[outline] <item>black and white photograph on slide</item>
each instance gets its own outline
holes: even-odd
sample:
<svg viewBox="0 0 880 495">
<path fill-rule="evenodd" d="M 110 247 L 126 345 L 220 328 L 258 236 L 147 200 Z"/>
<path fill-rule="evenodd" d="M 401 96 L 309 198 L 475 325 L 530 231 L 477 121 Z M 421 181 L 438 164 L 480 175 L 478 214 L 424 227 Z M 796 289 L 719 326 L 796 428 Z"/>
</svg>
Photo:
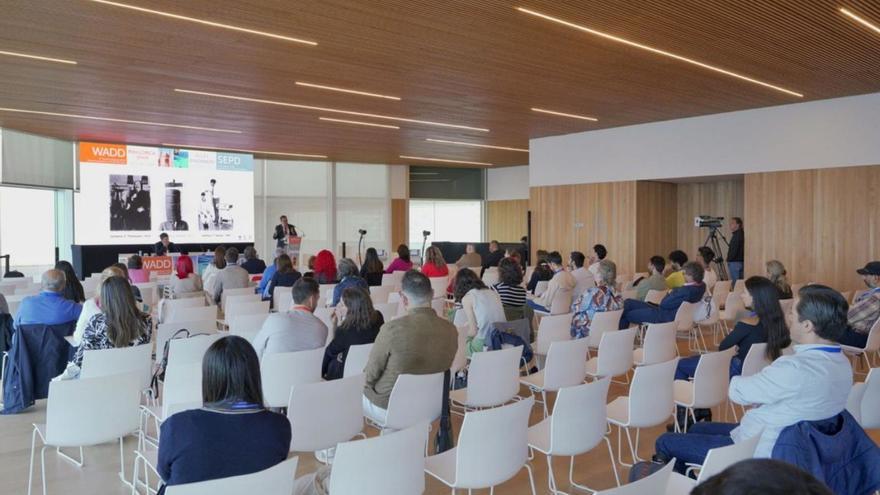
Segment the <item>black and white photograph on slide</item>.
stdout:
<svg viewBox="0 0 880 495">
<path fill-rule="evenodd" d="M 144 175 L 109 175 L 110 203 L 110 231 L 151 231 L 151 206 L 149 177 Z"/>
<path fill-rule="evenodd" d="M 173 180 L 165 184 L 165 210 L 166 220 L 159 225 L 159 230 L 166 231 L 188 231 L 189 227 L 187 222 L 183 220 L 182 203 L 184 184 Z"/>
<path fill-rule="evenodd" d="M 201 192 L 198 217 L 199 217 L 199 230 L 204 231 L 232 230 L 234 226 L 233 207 L 232 203 L 222 203 L 221 193 L 218 189 L 216 179 L 212 178 L 209 182 L 208 188 Z"/>
</svg>

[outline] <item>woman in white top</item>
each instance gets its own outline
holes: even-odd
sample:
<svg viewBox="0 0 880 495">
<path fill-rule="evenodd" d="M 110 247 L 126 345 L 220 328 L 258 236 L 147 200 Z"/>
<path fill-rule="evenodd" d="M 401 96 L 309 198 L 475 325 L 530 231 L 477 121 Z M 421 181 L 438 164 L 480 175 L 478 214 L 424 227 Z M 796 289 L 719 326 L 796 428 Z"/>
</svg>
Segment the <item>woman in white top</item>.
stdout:
<svg viewBox="0 0 880 495">
<path fill-rule="evenodd" d="M 172 292 L 176 295 L 198 292 L 202 291 L 202 281 L 198 274 L 194 273 L 194 268 L 192 259 L 188 255 L 184 254 L 178 258 L 176 265 L 176 276 L 172 276 L 171 283 Z"/>
<path fill-rule="evenodd" d="M 110 277 L 116 276 L 126 278 L 125 273 L 119 268 L 115 266 L 110 266 L 102 271 L 100 282 L 97 289 L 95 297 L 87 299 L 83 304 L 82 310 L 76 324 L 75 330 L 73 337 L 74 345 L 78 346 L 81 341 L 88 323 L 93 316 L 102 312 L 98 305 L 98 301 L 101 290 L 101 284 Z"/>
<path fill-rule="evenodd" d="M 219 245 L 214 251 L 214 258 L 212 262 L 208 264 L 203 274 L 203 287 L 210 300 L 213 300 L 215 287 L 216 277 L 220 270 L 224 269 L 226 265 L 225 257 L 226 249 Z"/>
<path fill-rule="evenodd" d="M 712 267 L 712 263 L 716 255 L 714 251 L 706 245 L 697 249 L 699 254 L 698 259 L 701 261 L 704 268 L 704 276 L 703 281 L 709 291 L 713 289 L 715 284 L 718 280 L 718 276 Z"/>
<path fill-rule="evenodd" d="M 507 321 L 500 297 L 496 292 L 486 286 L 473 270 L 461 270 L 456 274 L 453 293 L 456 301 L 460 302 L 470 328 L 470 332 L 467 342 L 467 356 L 483 351 L 486 342 L 495 323 Z"/>
</svg>

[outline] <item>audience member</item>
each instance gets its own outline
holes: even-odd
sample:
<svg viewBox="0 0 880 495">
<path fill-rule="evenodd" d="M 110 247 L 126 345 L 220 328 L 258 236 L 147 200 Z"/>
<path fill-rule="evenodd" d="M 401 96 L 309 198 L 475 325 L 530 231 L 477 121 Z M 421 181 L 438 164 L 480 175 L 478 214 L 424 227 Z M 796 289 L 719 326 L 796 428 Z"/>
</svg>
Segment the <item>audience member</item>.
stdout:
<svg viewBox="0 0 880 495">
<path fill-rule="evenodd" d="M 546 250 L 537 250 L 536 255 L 536 259 L 537 263 L 527 284 L 527 291 L 532 294 L 535 294 L 538 282 L 551 280 L 554 274 L 547 261 L 547 258 L 549 254 Z"/>
<path fill-rule="evenodd" d="M 152 320 L 150 315 L 141 312 L 131 292 L 128 281 L 121 277 L 113 276 L 108 278 L 101 284 L 99 301 L 101 312 L 91 317 L 84 330 L 82 338 L 77 348 L 73 361 L 76 367 L 81 367 L 85 351 L 128 347 L 137 345 L 150 344 L 152 332 Z"/>
<path fill-rule="evenodd" d="M 425 256 L 426 258 L 424 263 L 421 268 L 421 272 L 426 276 L 430 278 L 441 277 L 446 277 L 450 273 L 446 262 L 439 248 L 435 246 L 430 246 L 426 251 Z"/>
<path fill-rule="evenodd" d="M 392 273 L 398 271 L 408 271 L 413 268 L 413 264 L 411 260 L 410 249 L 406 244 L 400 244 L 397 249 L 397 253 L 398 257 L 393 260 L 385 270 L 385 273 Z"/>
<path fill-rule="evenodd" d="M 311 254 L 307 260 L 307 268 L 306 266 L 307 271 L 303 275 L 304 277 L 315 278 L 315 265 L 317 260 L 317 256 Z M 335 264 L 334 267 L 335 270 Z"/>
<path fill-rule="evenodd" d="M 132 283 L 126 264 L 122 263 L 116 263 L 110 266 L 118 268 L 123 274 L 125 278 L 129 281 L 132 293 L 135 299 L 138 303 L 142 303 L 143 301 L 142 295 L 139 288 Z"/>
<path fill-rule="evenodd" d="M 273 308 L 275 304 L 274 295 L 275 287 L 285 287 L 290 288 L 303 276 L 294 268 L 290 257 L 286 254 L 282 254 L 275 259 L 276 269 L 267 287 L 268 299 L 272 302 Z M 289 308 L 276 308 L 280 312 L 285 311 Z"/>
<path fill-rule="evenodd" d="M 165 256 L 177 251 L 176 245 L 170 241 L 169 235 L 165 232 L 161 232 L 159 236 L 160 240 L 154 244 L 153 253 L 154 251 L 155 256 Z"/>
<path fill-rule="evenodd" d="M 588 270 L 594 277 L 594 281 L 598 284 L 598 274 L 599 262 L 605 259 L 607 255 L 607 250 L 605 246 L 601 244 L 597 244 L 593 246 L 593 252 L 591 255 L 589 260 L 590 264 Z"/>
<path fill-rule="evenodd" d="M 194 272 L 194 264 L 191 257 L 184 253 L 178 257 L 176 264 L 176 270 L 170 281 L 172 291 L 175 295 L 188 294 L 202 291 L 202 281 L 198 274 Z"/>
<path fill-rule="evenodd" d="M 649 291 L 652 290 L 664 291 L 668 289 L 663 272 L 666 264 L 663 257 L 654 255 L 650 258 L 648 266 L 649 276 L 645 278 L 636 281 L 635 286 L 637 293 L 637 300 L 644 301 Z"/>
<path fill-rule="evenodd" d="M 309 267 L 313 270 L 313 278 L 320 284 L 333 284 L 337 282 L 336 260 L 332 252 L 328 250 L 321 250 L 316 255 L 313 267 Z"/>
<path fill-rule="evenodd" d="M 573 291 L 575 285 L 575 281 L 571 274 L 565 270 L 562 264 L 562 258 L 559 252 L 553 250 L 547 257 L 548 262 L 553 275 L 549 282 L 547 290 L 540 296 L 535 299 L 528 299 L 527 304 L 533 309 L 540 311 L 549 312 L 553 301 L 560 291 Z"/>
<path fill-rule="evenodd" d="M 624 311 L 620 323 L 620 329 L 627 329 L 631 324 L 652 323 L 662 323 L 674 321 L 677 310 L 683 302 L 695 303 L 701 300 L 705 292 L 705 286 L 702 282 L 703 274 L 703 267 L 694 261 L 685 264 L 682 272 L 685 279 L 684 285 L 673 290 L 663 298 L 659 306 L 632 299 L 624 301 Z"/>
<path fill-rule="evenodd" d="M 372 247 L 366 249 L 364 259 L 360 269 L 360 276 L 367 281 L 369 286 L 381 286 L 384 272 L 384 266 L 378 256 L 377 250 Z"/>
<path fill-rule="evenodd" d="M 858 269 L 857 273 L 861 276 L 868 290 L 859 295 L 849 310 L 847 315 L 848 327 L 840 341 L 842 344 L 857 347 L 864 348 L 867 342 L 868 335 L 871 329 L 880 316 L 880 261 L 873 261 L 866 264 L 864 268 Z"/>
<path fill-rule="evenodd" d="M 506 315 L 498 293 L 488 288 L 476 274 L 471 269 L 462 269 L 456 275 L 453 292 L 454 300 L 462 305 L 460 310 L 464 312 L 469 328 L 467 343 L 467 356 L 483 351 L 490 333 L 494 327 L 494 323 L 506 321 Z"/>
<path fill-rule="evenodd" d="M 571 308 L 573 315 L 570 332 L 573 339 L 587 338 L 590 333 L 590 326 L 594 317 L 597 312 L 615 311 L 621 309 L 623 305 L 622 300 L 615 290 L 616 278 L 616 265 L 608 260 L 600 260 L 598 270 L 598 282 L 596 286 L 588 289 L 575 300 Z"/>
<path fill-rule="evenodd" d="M 226 266 L 226 250 L 223 246 L 219 246 L 214 249 L 213 259 L 206 268 L 203 273 L 203 286 L 206 293 L 213 298 L 216 292 L 216 284 L 217 276 Z"/>
<path fill-rule="evenodd" d="M 65 275 L 65 285 L 63 294 L 64 298 L 77 303 L 83 303 L 85 300 L 84 290 L 72 265 L 67 261 L 61 260 L 56 263 L 54 268 L 57 270 L 61 270 Z"/>
<path fill-rule="evenodd" d="M 337 285 L 334 287 L 332 299 L 330 306 L 334 307 L 338 304 L 345 289 L 352 288 L 357 288 L 363 290 L 369 295 L 369 286 L 366 280 L 360 277 L 358 273 L 358 269 L 354 261 L 348 258 L 342 258 L 338 265 L 338 275 L 340 279 Z"/>
<path fill-rule="evenodd" d="M 266 354 L 310 350 L 324 347 L 327 340 L 328 330 L 326 325 L 313 314 L 316 308 L 319 297 L 319 284 L 311 277 L 302 277 L 292 286 L 292 292 L 294 307 L 289 311 L 270 314 L 253 340 L 253 346 L 258 356 L 261 360 Z"/>
<path fill-rule="evenodd" d="M 140 255 L 134 254 L 127 259 L 128 277 L 132 284 L 141 283 L 148 283 L 150 278 L 149 272 L 143 269 L 143 260 Z"/>
<path fill-rule="evenodd" d="M 5 297 L 1 292 L 0 294 L 0 314 L 10 314 L 9 306 Z"/>
<path fill-rule="evenodd" d="M 243 252 L 245 260 L 241 265 L 250 275 L 262 274 L 266 268 L 266 263 L 258 257 L 256 249 L 252 246 L 246 246 Z"/>
<path fill-rule="evenodd" d="M 574 277 L 575 281 L 574 297 L 576 298 L 582 294 L 588 289 L 595 286 L 597 278 L 589 269 L 584 267 L 586 259 L 585 255 L 579 251 L 574 251 L 570 253 L 569 269 L 570 268 L 572 277 Z"/>
<path fill-rule="evenodd" d="M 702 246 L 698 248 L 698 254 L 697 261 L 704 267 L 704 283 L 711 292 L 719 278 L 712 265 L 713 262 L 716 256 L 714 250 L 707 246 Z"/>
<path fill-rule="evenodd" d="M 505 252 L 500 249 L 499 244 L 497 240 L 492 240 L 489 244 L 489 253 L 486 257 L 482 259 L 481 268 L 482 266 L 481 277 L 485 270 L 492 267 L 497 267 L 500 262 L 505 256 Z"/>
<path fill-rule="evenodd" d="M 735 281 L 743 278 L 744 246 L 744 237 L 743 222 L 740 217 L 732 217 L 728 226 L 732 232 L 728 250 L 727 261 L 731 280 Z"/>
<path fill-rule="evenodd" d="M 827 487 L 813 476 L 789 463 L 770 459 L 748 459 L 734 464 L 706 480 L 691 491 L 691 495 L 834 495 Z"/>
<path fill-rule="evenodd" d="M 128 280 L 123 271 L 117 266 L 112 265 L 102 271 L 97 292 L 95 296 L 85 301 L 77 321 L 75 330 L 73 336 L 73 345 L 78 346 L 81 341 L 87 325 L 91 318 L 101 312 L 99 305 L 101 286 L 105 280 L 111 277 L 119 277 Z"/>
<path fill-rule="evenodd" d="M 780 299 L 791 299 L 793 295 L 791 287 L 787 279 L 787 272 L 783 264 L 779 261 L 775 260 L 771 260 L 766 263 L 766 269 L 767 277 L 778 289 Z"/>
<path fill-rule="evenodd" d="M 216 341 L 206 352 L 202 364 L 202 408 L 189 410 L 175 414 L 161 424 L 157 470 L 165 485 L 176 485 L 255 473 L 269 468 L 287 459 L 291 440 L 291 426 L 286 416 L 265 410 L 264 405 L 259 361 L 251 345 L 243 337 L 227 336 Z M 164 485 L 158 495 L 164 493 Z"/>
<path fill-rule="evenodd" d="M 250 280 L 248 272 L 243 268 L 237 265 L 238 256 L 239 254 L 238 249 L 234 247 L 230 247 L 225 253 L 226 265 L 216 276 L 214 299 L 215 303 L 219 304 L 222 299 L 222 294 L 225 289 L 231 289 L 248 288 Z"/>
<path fill-rule="evenodd" d="M 340 324 L 336 311 L 331 316 L 333 339 L 326 348 L 322 368 L 322 375 L 325 379 L 330 380 L 342 378 L 349 348 L 354 345 L 370 344 L 374 342 L 384 322 L 383 315 L 374 309 L 369 292 L 358 288 L 347 288 L 342 293 L 339 309 L 346 315 Z"/>
<path fill-rule="evenodd" d="M 668 289 L 673 289 L 681 287 L 685 284 L 685 279 L 683 270 L 683 266 L 688 262 L 687 254 L 680 250 L 674 250 L 669 255 L 669 266 L 668 268 L 670 272 L 667 276 L 666 281 Z"/>
<path fill-rule="evenodd" d="M 407 314 L 384 324 L 376 339 L 365 369 L 365 385 L 363 403 L 365 416 L 382 423 L 386 417 L 389 397 L 399 375 L 404 374 L 427 374 L 440 373 L 449 370 L 457 349 L 458 331 L 452 323 L 437 316 L 431 305 L 433 291 L 429 279 L 419 272 L 409 271 L 402 278 L 401 302 L 407 310 Z"/>
<path fill-rule="evenodd" d="M 510 308 L 523 308 L 527 302 L 526 289 L 522 287 L 523 273 L 519 264 L 512 258 L 504 258 L 499 265 L 499 282 L 492 287 L 498 294 L 505 309 Z"/>
<path fill-rule="evenodd" d="M 268 291 L 268 286 L 277 269 L 277 258 L 283 254 L 287 254 L 285 248 L 276 248 L 274 255 L 273 262 L 267 265 L 258 284 L 256 293 L 260 295 L 264 300 L 269 298 L 272 296 Z M 293 260 L 291 260 L 292 264 L 293 266 Z"/>
<path fill-rule="evenodd" d="M 482 266 L 482 257 L 476 251 L 475 244 L 467 244 L 465 248 L 465 253 L 456 261 L 455 265 L 459 268 L 467 268 L 469 267 L 474 268 Z"/>
<path fill-rule="evenodd" d="M 677 458 L 676 469 L 682 473 L 686 463 L 702 464 L 709 449 L 729 445 L 757 435 L 761 436 L 755 454 L 756 459 L 770 457 L 779 434 L 786 427 L 802 421 L 813 421 L 832 417 L 844 410 L 852 383 L 852 367 L 837 343 L 846 329 L 847 303 L 839 293 L 830 288 L 819 285 L 808 285 L 800 290 L 798 303 L 793 305 L 789 320 L 791 337 L 796 343 L 793 355 L 781 356 L 760 372 L 749 377 L 737 376 L 730 381 L 729 398 L 737 404 L 758 406 L 747 410 L 739 425 L 707 422 L 695 424 L 686 434 L 668 433 L 661 435 L 655 443 L 658 459 Z"/>
<path fill-rule="evenodd" d="M 64 298 L 65 276 L 62 270 L 51 269 L 43 273 L 41 281 L 41 292 L 36 295 L 26 297 L 21 301 L 18 312 L 15 318 L 15 327 L 31 324 L 57 325 L 76 321 L 81 313 L 82 305 L 73 301 Z"/>
<path fill-rule="evenodd" d="M 523 260 L 523 256 L 518 249 L 513 248 L 505 250 L 505 257 L 512 259 L 523 268 L 524 268 Z"/>
</svg>

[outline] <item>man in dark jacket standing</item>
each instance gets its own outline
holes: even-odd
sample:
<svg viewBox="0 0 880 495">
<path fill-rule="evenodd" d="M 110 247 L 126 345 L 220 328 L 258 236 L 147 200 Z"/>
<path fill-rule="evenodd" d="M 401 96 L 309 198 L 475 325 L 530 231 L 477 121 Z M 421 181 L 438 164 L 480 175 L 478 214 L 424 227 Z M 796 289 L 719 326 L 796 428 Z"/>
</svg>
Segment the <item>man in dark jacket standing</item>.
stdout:
<svg viewBox="0 0 880 495">
<path fill-rule="evenodd" d="M 740 217 L 732 217 L 729 225 L 732 233 L 731 239 L 729 245 L 727 260 L 731 280 L 735 281 L 743 278 L 744 258 L 744 239 L 743 222 Z"/>
</svg>

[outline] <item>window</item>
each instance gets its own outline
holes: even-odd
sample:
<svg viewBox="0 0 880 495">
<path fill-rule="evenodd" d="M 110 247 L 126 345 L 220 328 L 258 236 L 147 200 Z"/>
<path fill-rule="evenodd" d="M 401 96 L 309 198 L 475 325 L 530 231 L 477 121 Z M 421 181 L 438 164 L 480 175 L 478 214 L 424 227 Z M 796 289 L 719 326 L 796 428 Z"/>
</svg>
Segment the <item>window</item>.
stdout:
<svg viewBox="0 0 880 495">
<path fill-rule="evenodd" d="M 55 235 L 55 192 L 50 190 L 9 187 L 0 187 L 0 254 L 10 254 L 11 268 L 30 274 L 38 273 L 42 267 L 54 265 L 56 240 Z"/>
<path fill-rule="evenodd" d="M 387 251 L 390 237 L 389 218 L 390 209 L 388 167 L 383 165 L 344 163 L 336 163 L 336 237 L 338 246 L 344 241 L 347 247 L 346 256 L 357 261 L 359 230 L 366 230 L 362 251 L 369 247 Z"/>
<path fill-rule="evenodd" d="M 463 242 L 479 242 L 482 238 L 482 201 L 424 200 L 410 200 L 409 218 L 410 248 L 414 250 L 421 250 L 423 243 L 422 231 L 427 231 L 431 232 L 428 243 L 434 240 L 440 241 Z"/>
</svg>

